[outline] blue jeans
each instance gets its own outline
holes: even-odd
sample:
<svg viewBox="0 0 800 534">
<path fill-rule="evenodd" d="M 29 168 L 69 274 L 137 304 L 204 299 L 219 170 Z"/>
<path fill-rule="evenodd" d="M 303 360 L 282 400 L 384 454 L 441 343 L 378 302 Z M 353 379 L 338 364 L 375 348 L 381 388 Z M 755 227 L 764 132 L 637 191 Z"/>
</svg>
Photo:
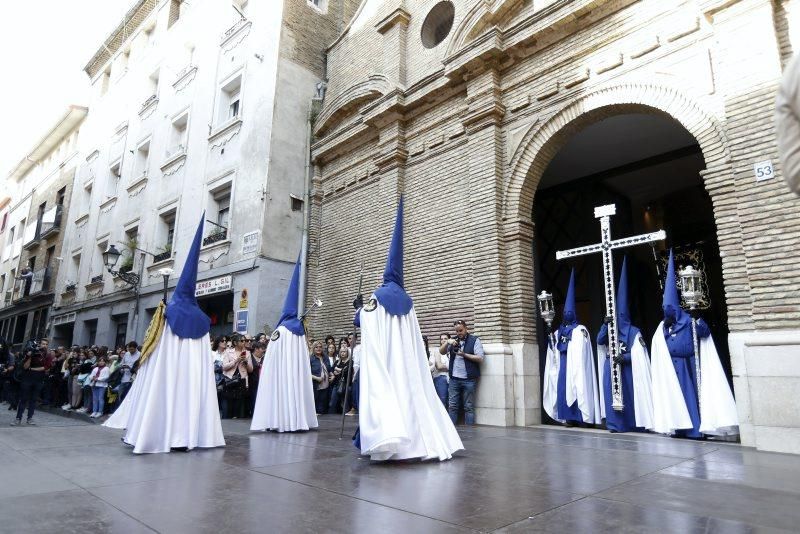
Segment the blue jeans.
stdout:
<svg viewBox="0 0 800 534">
<path fill-rule="evenodd" d="M 128 393 L 132 385 L 132 382 L 121 382 L 118 389 L 118 397 L 119 399 L 117 404 L 119 405 L 124 400 Z"/>
<path fill-rule="evenodd" d="M 105 395 L 106 387 L 93 386 L 92 389 L 92 413 L 98 413 L 102 414 L 104 410 L 105 402 Z"/>
<path fill-rule="evenodd" d="M 445 408 L 448 408 L 448 389 L 449 387 L 447 377 L 444 375 L 440 375 L 433 379 L 434 386 L 438 397 L 439 397 Z"/>
<path fill-rule="evenodd" d="M 474 398 L 476 386 L 476 379 L 463 379 L 451 377 L 448 388 L 448 409 L 451 420 L 456 424 L 458 416 L 459 408 L 463 405 L 465 416 L 465 425 L 474 425 Z"/>
</svg>

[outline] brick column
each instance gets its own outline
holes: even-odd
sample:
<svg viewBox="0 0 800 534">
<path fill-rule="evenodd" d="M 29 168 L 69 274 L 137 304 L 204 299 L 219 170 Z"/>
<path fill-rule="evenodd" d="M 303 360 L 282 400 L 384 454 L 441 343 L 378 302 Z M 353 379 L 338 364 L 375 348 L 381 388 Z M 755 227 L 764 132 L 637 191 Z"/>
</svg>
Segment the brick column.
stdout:
<svg viewBox="0 0 800 534">
<path fill-rule="evenodd" d="M 383 46 L 382 63 L 380 71 L 387 76 L 388 80 L 394 85 L 405 87 L 406 81 L 406 42 L 408 25 L 410 20 L 410 14 L 406 11 L 402 4 L 376 24 L 377 31 L 383 35 Z"/>
<path fill-rule="evenodd" d="M 473 330 L 482 340 L 486 353 L 476 403 L 477 422 L 487 424 L 514 425 L 514 359 L 507 337 L 506 305 L 504 297 L 505 277 L 503 262 L 503 242 L 501 234 L 503 165 L 503 138 L 501 124 L 505 109 L 501 102 L 500 74 L 494 67 L 466 75 L 468 108 L 462 119 L 468 138 L 468 176 L 464 177 L 468 200 L 465 208 L 468 227 L 464 233 L 467 240 L 470 258 L 474 320 Z"/>
</svg>

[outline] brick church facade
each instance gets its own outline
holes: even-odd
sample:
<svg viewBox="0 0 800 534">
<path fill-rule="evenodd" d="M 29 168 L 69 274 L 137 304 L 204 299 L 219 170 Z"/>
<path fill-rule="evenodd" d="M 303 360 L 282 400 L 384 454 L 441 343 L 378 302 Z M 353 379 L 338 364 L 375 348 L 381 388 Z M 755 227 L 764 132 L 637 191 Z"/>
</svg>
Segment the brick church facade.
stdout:
<svg viewBox="0 0 800 534">
<path fill-rule="evenodd" d="M 715 228 L 727 321 L 723 340 L 730 348 L 730 372 L 740 416 L 742 445 L 800 454 L 800 201 L 787 191 L 781 178 L 773 126 L 774 100 L 784 64 L 800 49 L 800 1 L 735 0 L 655 1 L 607 0 L 366 0 L 327 54 L 328 89 L 314 123 L 312 208 L 308 298 L 319 296 L 327 305 L 312 315 L 311 332 L 346 331 L 362 259 L 366 294 L 380 282 L 398 195 L 406 198 L 405 256 L 406 288 L 413 298 L 423 331 L 432 339 L 452 329 L 452 320 L 464 318 L 483 342 L 487 353 L 477 398 L 477 423 L 520 426 L 541 423 L 540 335 L 543 327 L 535 308 L 542 258 L 537 257 L 537 191 L 550 163 L 575 135 L 612 117 L 635 114 L 667 119 L 692 136 L 702 158 L 698 179 L 710 200 Z M 775 178 L 764 180 L 754 178 L 754 164 L 772 162 Z M 599 227 L 586 239 L 598 240 Z"/>
</svg>

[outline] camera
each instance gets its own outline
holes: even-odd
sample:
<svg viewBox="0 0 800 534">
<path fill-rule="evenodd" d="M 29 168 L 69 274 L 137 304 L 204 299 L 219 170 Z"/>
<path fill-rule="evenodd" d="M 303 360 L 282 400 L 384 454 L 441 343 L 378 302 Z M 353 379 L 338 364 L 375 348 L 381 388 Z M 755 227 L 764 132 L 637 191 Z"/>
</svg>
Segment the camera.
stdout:
<svg viewBox="0 0 800 534">
<path fill-rule="evenodd" d="M 456 354 L 461 351 L 461 341 L 460 339 L 456 337 L 457 338 L 451 338 L 448 340 L 448 344 L 450 345 L 449 349 L 451 353 Z"/>
</svg>

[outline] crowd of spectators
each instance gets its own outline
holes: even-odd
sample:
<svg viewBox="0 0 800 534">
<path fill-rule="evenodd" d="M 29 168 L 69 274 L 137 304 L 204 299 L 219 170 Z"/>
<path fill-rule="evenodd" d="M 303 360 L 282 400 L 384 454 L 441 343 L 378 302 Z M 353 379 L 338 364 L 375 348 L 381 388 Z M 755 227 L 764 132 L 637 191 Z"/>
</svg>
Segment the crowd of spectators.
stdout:
<svg viewBox="0 0 800 534">
<path fill-rule="evenodd" d="M 129 391 L 136 374 L 141 349 L 135 341 L 113 350 L 103 346 L 50 347 L 48 340 L 30 341 L 16 353 L 12 352 L 5 340 L 0 339 L 0 401 L 8 403 L 8 410 L 16 411 L 15 424 L 36 424 L 34 416 L 37 406 L 59 407 L 63 410 L 87 414 L 93 418 L 100 418 L 115 411 Z M 251 418 L 255 405 L 259 379 L 269 339 L 263 332 L 252 337 L 235 333 L 214 338 L 211 347 L 221 418 Z M 433 384 L 437 394 L 455 422 L 463 409 L 466 424 L 474 423 L 474 398 L 479 364 L 484 356 L 480 340 L 469 334 L 463 321 L 455 321 L 456 335 L 441 334 L 438 346 L 429 347 L 427 337 L 423 337 Z M 310 359 L 309 365 L 317 414 L 356 415 L 358 409 L 359 375 L 361 348 L 355 335 L 349 333 L 337 340 L 333 335 L 327 336 L 324 341 L 309 339 Z M 467 347 L 476 354 L 465 353 Z"/>
</svg>

